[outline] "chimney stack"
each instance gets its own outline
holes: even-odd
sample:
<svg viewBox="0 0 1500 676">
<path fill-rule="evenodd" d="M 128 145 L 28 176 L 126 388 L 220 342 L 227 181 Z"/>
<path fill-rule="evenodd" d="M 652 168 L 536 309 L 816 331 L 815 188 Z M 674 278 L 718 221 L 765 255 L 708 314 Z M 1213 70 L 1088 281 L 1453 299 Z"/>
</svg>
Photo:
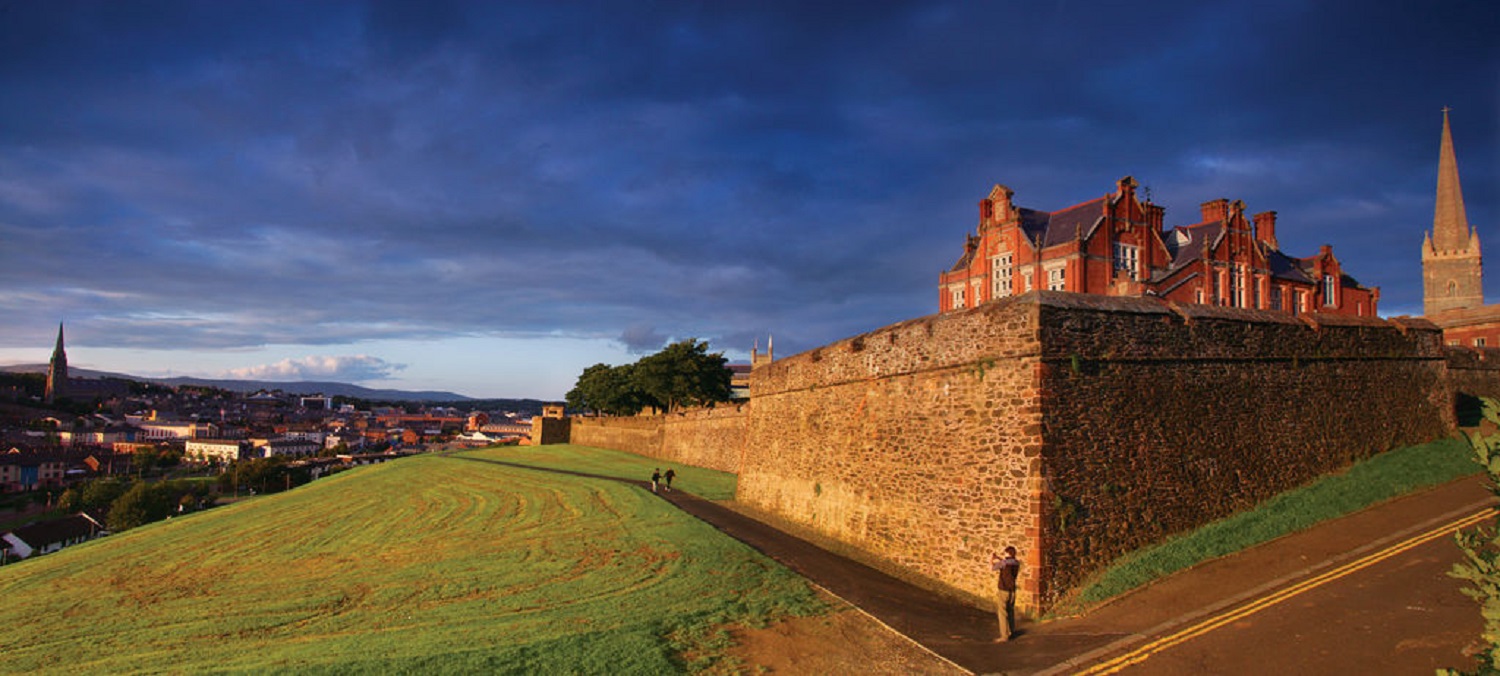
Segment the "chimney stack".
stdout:
<svg viewBox="0 0 1500 676">
<path fill-rule="evenodd" d="M 1202 203 L 1200 207 L 1202 215 L 1202 222 L 1222 221 L 1227 219 L 1229 214 L 1229 200 L 1225 198 L 1221 198 Z"/>
<path fill-rule="evenodd" d="M 1276 235 L 1276 221 L 1277 211 L 1267 211 L 1253 215 L 1256 239 L 1269 245 L 1272 249 L 1279 250 L 1279 244 Z"/>
</svg>

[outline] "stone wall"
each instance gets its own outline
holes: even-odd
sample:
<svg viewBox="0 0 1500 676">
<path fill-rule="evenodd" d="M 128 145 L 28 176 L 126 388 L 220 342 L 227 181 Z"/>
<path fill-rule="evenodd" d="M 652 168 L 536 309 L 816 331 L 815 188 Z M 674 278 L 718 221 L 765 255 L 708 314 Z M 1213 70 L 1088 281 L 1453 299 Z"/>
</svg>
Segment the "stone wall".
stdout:
<svg viewBox="0 0 1500 676">
<path fill-rule="evenodd" d="M 1449 378 L 1453 390 L 1470 396 L 1500 398 L 1500 347 L 1471 348 L 1448 347 L 1445 352 Z"/>
<path fill-rule="evenodd" d="M 1035 303 L 1000 302 L 965 311 L 912 320 L 771 363 L 753 372 L 750 435 L 737 489 L 737 500 L 804 526 L 823 536 L 849 545 L 872 565 L 937 588 L 977 597 L 990 594 L 989 554 L 1009 543 L 1019 547 L 1030 571 L 1041 564 L 1036 549 L 1025 544 L 1037 536 L 1041 461 L 1040 410 L 1036 381 L 1039 366 Z M 1019 599 L 1025 607 L 1037 592 L 1035 575 L 1023 576 Z"/>
<path fill-rule="evenodd" d="M 909 321 L 772 363 L 752 377 L 753 414 L 736 499 L 849 546 L 870 563 L 939 589 L 974 599 L 987 598 L 994 584 L 986 565 L 990 551 L 1014 543 L 1025 564 L 1019 603 L 1034 610 L 1051 604 L 1117 555 L 1224 516 L 1374 453 L 1444 435 L 1454 422 L 1446 365 L 1436 327 L 1399 325 L 1376 319 L 1326 318 L 1308 321 L 1277 313 L 1167 304 L 1155 299 L 1037 292 L 971 309 Z"/>
<path fill-rule="evenodd" d="M 748 405 L 727 404 L 711 408 L 669 414 L 625 417 L 573 417 L 571 437 L 567 441 L 575 444 L 620 450 L 659 459 L 664 462 L 686 464 L 735 473 L 739 472 L 741 458 L 747 437 Z"/>
<path fill-rule="evenodd" d="M 1453 426 L 1453 399 L 1446 385 L 1440 332 L 1433 328 L 1399 327 L 1374 318 L 1320 317 L 1304 320 L 1282 314 L 1188 305 L 1155 308 L 1078 297 L 1051 299 L 1041 315 L 1044 466 L 1050 510 L 1042 546 L 1053 566 L 1046 583 L 1052 600 L 1118 556 L 1171 535 L 1232 514 L 1370 455 L 1442 436 Z"/>
<path fill-rule="evenodd" d="M 661 416 L 653 416 L 611 417 L 573 417 L 569 443 L 624 451 L 655 458 L 661 447 Z"/>
<path fill-rule="evenodd" d="M 739 472 L 748 434 L 749 404 L 722 404 L 713 408 L 692 410 L 683 413 L 664 416 L 662 428 L 662 444 L 657 457 L 667 462 L 680 463 L 735 473 Z"/>
</svg>

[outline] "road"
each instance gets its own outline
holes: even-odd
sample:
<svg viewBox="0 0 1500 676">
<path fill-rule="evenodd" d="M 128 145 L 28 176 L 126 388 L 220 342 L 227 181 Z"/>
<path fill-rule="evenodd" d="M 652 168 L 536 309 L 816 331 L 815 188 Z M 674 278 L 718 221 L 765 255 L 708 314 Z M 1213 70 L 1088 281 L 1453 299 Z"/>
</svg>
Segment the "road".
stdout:
<svg viewBox="0 0 1500 676">
<path fill-rule="evenodd" d="M 1452 540 L 1452 531 L 1488 520 L 1488 512 L 1480 512 L 1426 530 L 1319 573 L 1277 587 L 1183 627 L 1156 636 L 1134 650 L 1080 671 L 1084 674 L 1320 674 L 1353 673 L 1430 674 L 1439 667 L 1470 667 L 1455 657 L 1455 648 L 1475 642 L 1483 625 L 1475 602 L 1461 594 L 1462 583 L 1445 574 L 1462 556 Z"/>
</svg>

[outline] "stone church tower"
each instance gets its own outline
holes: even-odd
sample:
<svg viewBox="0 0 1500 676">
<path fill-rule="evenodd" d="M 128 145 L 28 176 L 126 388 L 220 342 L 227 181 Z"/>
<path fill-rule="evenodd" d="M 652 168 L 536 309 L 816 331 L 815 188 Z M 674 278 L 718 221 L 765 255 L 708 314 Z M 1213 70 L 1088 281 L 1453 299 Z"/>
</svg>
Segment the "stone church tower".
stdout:
<svg viewBox="0 0 1500 676">
<path fill-rule="evenodd" d="M 1424 294 L 1424 314 L 1430 316 L 1448 310 L 1463 308 L 1477 308 L 1483 304 L 1482 270 L 1480 245 L 1477 233 L 1467 222 L 1448 117 L 1448 108 L 1444 112 L 1435 213 L 1432 231 L 1425 236 L 1422 251 Z"/>
<path fill-rule="evenodd" d="M 51 358 L 45 388 L 44 398 L 47 403 L 52 403 L 57 399 L 66 397 L 68 393 L 68 368 L 64 345 L 63 326 L 60 322 L 58 335 L 54 351 Z"/>
</svg>

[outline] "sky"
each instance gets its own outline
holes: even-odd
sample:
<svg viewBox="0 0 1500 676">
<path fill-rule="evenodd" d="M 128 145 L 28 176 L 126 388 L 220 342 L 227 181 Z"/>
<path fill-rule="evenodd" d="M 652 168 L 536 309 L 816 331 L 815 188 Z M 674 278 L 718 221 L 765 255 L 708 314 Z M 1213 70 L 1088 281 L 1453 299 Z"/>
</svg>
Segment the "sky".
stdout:
<svg viewBox="0 0 1500 676">
<path fill-rule="evenodd" d="M 702 2 L 313 2 L 0 0 L 0 364 L 45 363 L 64 322 L 70 366 L 140 375 L 343 381 L 379 388 L 450 391 L 469 396 L 560 399 L 589 364 L 628 364 L 676 339 L 700 338 L 735 363 L 772 338 L 778 358 L 937 311 L 937 276 L 957 260 L 991 186 L 1008 185 L 1018 205 L 1050 212 L 1102 196 L 1130 174 L 1165 208 L 1167 226 L 1196 223 L 1200 202 L 1242 199 L 1250 212 L 1276 210 L 1282 251 L 1306 257 L 1326 243 L 1361 284 L 1381 287 L 1381 315 L 1421 314 L 1420 242 L 1432 223 L 1442 111 L 1449 107 L 1467 214 L 1494 262 L 1500 256 L 1500 12 L 1491 0 L 1406 2 Z M 1485 280 L 1487 301 L 1500 301 L 1500 264 Z"/>
</svg>

